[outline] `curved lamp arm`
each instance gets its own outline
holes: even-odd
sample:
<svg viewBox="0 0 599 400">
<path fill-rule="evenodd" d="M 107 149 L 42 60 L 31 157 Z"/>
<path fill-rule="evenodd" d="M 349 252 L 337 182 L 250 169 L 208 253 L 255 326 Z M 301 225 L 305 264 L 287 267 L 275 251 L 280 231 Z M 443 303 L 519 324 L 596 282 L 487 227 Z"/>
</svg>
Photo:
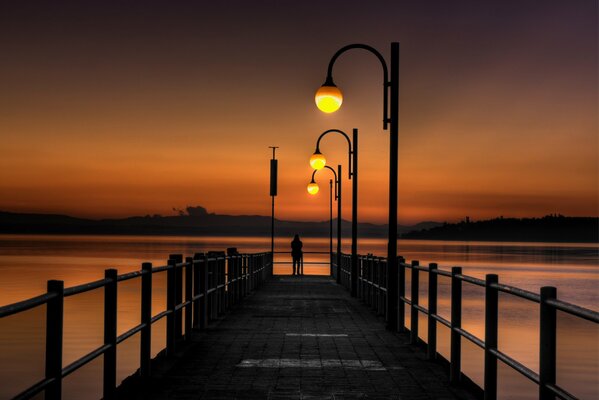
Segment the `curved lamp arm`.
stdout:
<svg viewBox="0 0 599 400">
<path fill-rule="evenodd" d="M 338 186 L 339 182 L 338 181 L 338 177 L 336 172 L 333 168 L 329 166 L 325 166 L 324 168 L 331 170 L 334 176 L 335 188 L 335 200 L 339 199 L 338 198 Z M 312 174 L 311 181 L 310 183 L 316 183 L 315 180 L 315 174 L 320 170 L 314 170 Z"/>
<path fill-rule="evenodd" d="M 346 51 L 354 49 L 362 49 L 368 51 L 376 56 L 381 63 L 383 70 L 383 129 L 387 129 L 389 120 L 388 115 L 388 89 L 390 86 L 390 82 L 388 78 L 388 68 L 385 60 L 381 53 L 371 46 L 363 44 L 350 44 L 339 49 L 332 57 L 329 63 L 328 67 L 326 80 L 324 85 L 335 85 L 332 78 L 332 73 L 334 64 L 338 57 Z"/>
<path fill-rule="evenodd" d="M 316 143 L 316 147 L 315 154 L 321 153 L 319 148 L 321 139 L 325 136 L 330 133 L 338 133 L 342 135 L 347 140 L 348 146 L 348 161 L 349 179 L 352 179 L 353 174 L 352 165 L 352 158 L 354 154 L 354 150 L 350 139 L 348 135 L 344 132 L 340 130 L 336 129 L 329 129 L 321 134 L 318 138 Z M 333 171 L 336 175 L 334 169 Z"/>
</svg>

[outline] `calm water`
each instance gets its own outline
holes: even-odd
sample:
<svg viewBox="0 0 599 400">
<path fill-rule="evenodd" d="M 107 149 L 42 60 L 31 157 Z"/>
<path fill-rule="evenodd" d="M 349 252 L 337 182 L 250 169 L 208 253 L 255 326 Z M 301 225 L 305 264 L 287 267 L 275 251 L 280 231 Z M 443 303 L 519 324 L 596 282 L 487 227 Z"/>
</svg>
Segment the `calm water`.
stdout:
<svg viewBox="0 0 599 400">
<path fill-rule="evenodd" d="M 38 236 L 0 235 L 0 306 L 44 293 L 47 279 L 63 279 L 67 287 L 102 278 L 106 268 L 117 268 L 120 273 L 138 270 L 144 261 L 150 261 L 156 266 L 165 264 L 169 254 L 182 253 L 187 256 L 197 252 L 225 249 L 234 245 L 242 252 L 254 252 L 270 250 L 269 238 L 98 236 Z M 436 262 L 445 269 L 458 265 L 463 267 L 465 274 L 483 278 L 486 273 L 497 273 L 501 282 L 537 292 L 542 285 L 558 286 L 558 298 L 595 310 L 599 309 L 599 244 L 565 244 L 417 241 L 399 241 L 399 253 L 408 260 L 420 260 L 421 264 Z M 23 313 L 0 320 L 0 399 L 8 398 L 44 376 L 45 306 Z M 599 399 L 599 328 L 588 322 L 576 320 L 558 312 L 558 383 L 582 398 Z M 102 344 L 103 330 L 103 293 L 101 289 L 65 299 L 64 366 Z M 501 294 L 499 345 L 501 350 L 538 372 L 538 307 L 526 301 Z M 102 361 L 100 357 L 64 380 L 65 399 L 95 399 L 101 397 Z M 139 323 L 140 305 L 140 285 L 138 279 L 119 284 L 118 335 Z M 463 324 L 465 329 L 484 339 L 484 290 L 464 283 Z M 536 398 L 536 386 L 499 362 L 499 390 L 501 398 Z M 139 336 L 135 335 L 118 346 L 119 381 L 137 370 L 139 355 Z M 483 352 L 464 339 L 463 371 L 478 383 L 482 385 Z M 165 309 L 165 275 L 161 273 L 154 276 L 153 315 Z M 386 255 L 386 242 L 381 239 L 362 239 L 359 244 L 359 252 Z M 449 280 L 439 277 L 439 312 L 449 320 Z M 153 354 L 164 348 L 164 321 L 153 325 Z M 328 239 L 304 239 L 304 250 L 326 252 L 329 248 Z M 439 326 L 438 349 L 445 357 L 449 356 L 448 329 Z M 328 274 L 329 265 L 305 265 L 305 274 Z M 275 251 L 288 251 L 290 238 L 278 239 Z M 288 274 L 292 268 L 287 264 L 276 264 L 275 273 Z M 426 274 L 421 275 L 421 295 L 426 308 Z M 328 261 L 328 255 L 309 255 L 305 261 Z M 288 255 L 279 254 L 275 261 L 288 261 Z M 343 245 L 344 251 L 349 252 L 349 239 Z M 421 316 L 420 323 L 424 326 L 425 318 Z"/>
</svg>

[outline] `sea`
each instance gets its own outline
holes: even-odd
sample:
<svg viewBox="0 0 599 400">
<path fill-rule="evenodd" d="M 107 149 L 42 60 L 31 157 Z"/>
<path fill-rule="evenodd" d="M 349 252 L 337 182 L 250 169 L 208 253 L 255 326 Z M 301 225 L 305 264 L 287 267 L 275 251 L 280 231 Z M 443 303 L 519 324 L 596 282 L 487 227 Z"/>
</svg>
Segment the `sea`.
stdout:
<svg viewBox="0 0 599 400">
<path fill-rule="evenodd" d="M 170 253 L 191 256 L 195 253 L 234 247 L 245 253 L 270 251 L 270 237 L 123 236 L 108 235 L 0 235 L 0 305 L 6 305 L 44 293 L 49 279 L 63 280 L 68 287 L 104 278 L 104 269 L 117 268 L 120 274 L 139 270 L 142 262 L 151 262 L 155 266 L 165 265 Z M 441 269 L 449 270 L 454 266 L 462 266 L 464 274 L 483 279 L 488 273 L 499 274 L 499 282 L 538 293 L 542 286 L 556 286 L 559 299 L 596 311 L 599 311 L 599 243 L 462 242 L 452 241 L 398 240 L 398 253 L 408 261 L 418 260 L 422 266 L 435 261 Z M 0 399 L 8 399 L 44 377 L 45 322 L 45 305 L 0 320 Z M 558 360 L 557 383 L 581 399 L 599 399 L 599 325 L 558 312 L 557 356 Z M 501 292 L 499 298 L 499 349 L 538 373 L 539 323 L 539 305 Z M 97 289 L 65 299 L 63 366 L 67 365 L 103 344 L 103 289 Z M 102 358 L 100 357 L 63 379 L 63 399 L 99 399 L 102 395 Z M 140 322 L 140 281 L 136 279 L 118 283 L 118 335 L 125 332 Z M 462 328 L 484 340 L 484 289 L 464 282 Z M 537 385 L 499 361 L 499 399 L 534 399 L 538 397 Z M 329 238 L 302 238 L 306 252 L 304 274 L 329 275 L 329 251 L 331 244 Z M 139 333 L 117 345 L 118 383 L 135 372 L 139 365 Z M 482 386 L 483 352 L 466 339 L 462 339 L 462 371 L 476 383 Z M 290 274 L 290 237 L 278 237 L 275 242 L 275 274 Z M 165 309 L 165 272 L 154 274 L 153 316 Z M 359 253 L 386 256 L 386 239 L 360 238 L 358 242 Z M 439 276 L 439 313 L 449 320 L 449 279 Z M 164 319 L 152 326 L 152 356 L 165 348 Z M 444 326 L 438 325 L 438 352 L 449 359 L 449 331 Z M 420 277 L 420 298 L 426 308 L 427 282 L 424 272 Z M 350 239 L 343 238 L 342 251 L 350 253 Z M 419 315 L 420 326 L 426 326 L 426 316 Z M 420 329 L 423 340 L 427 340 L 426 329 Z M 406 278 L 409 298 L 409 271 Z"/>
</svg>

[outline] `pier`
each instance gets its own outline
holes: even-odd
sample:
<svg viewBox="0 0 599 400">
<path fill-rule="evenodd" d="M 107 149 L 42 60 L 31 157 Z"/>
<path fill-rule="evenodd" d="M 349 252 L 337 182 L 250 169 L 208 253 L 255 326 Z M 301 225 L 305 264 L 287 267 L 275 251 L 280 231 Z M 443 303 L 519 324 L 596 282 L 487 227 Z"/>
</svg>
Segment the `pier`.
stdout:
<svg viewBox="0 0 599 400">
<path fill-rule="evenodd" d="M 163 267 L 144 263 L 140 271 L 119 275 L 115 269 L 106 270 L 105 279 L 65 289 L 62 281 L 48 281 L 48 293 L 0 308 L 1 319 L 42 305 L 46 305 L 45 377 L 14 397 L 18 399 L 32 398 L 44 392 L 47 400 L 62 398 L 62 379 L 101 356 L 103 363 L 103 390 L 101 396 L 105 399 L 226 399 L 230 398 L 267 399 L 349 398 L 443 399 L 498 398 L 498 361 L 538 385 L 538 399 L 577 399 L 556 382 L 556 315 L 558 311 L 599 325 L 599 313 L 558 300 L 554 287 L 543 287 L 539 294 L 499 283 L 498 275 L 490 274 L 483 280 L 463 275 L 460 266 L 445 271 L 433 263 L 424 266 L 398 258 L 397 282 L 385 282 L 387 260 L 373 255 L 357 256 L 358 273 L 352 276 L 352 257 L 347 254 L 330 254 L 332 276 L 301 276 L 273 275 L 273 253 L 241 254 L 230 248 L 228 252 L 199 253 L 185 257 L 174 253 Z M 104 292 L 104 344 L 68 365 L 63 365 L 63 338 L 64 298 L 102 288 Z M 535 372 L 498 348 L 499 293 L 539 304 L 539 371 Z M 118 284 L 130 280 L 141 280 L 141 323 L 117 336 Z M 484 289 L 485 337 L 478 337 L 462 327 L 462 285 L 474 285 Z M 139 371 L 117 386 L 117 346 L 136 334 L 140 334 Z M 462 338 L 484 350 L 484 385 L 479 389 L 462 370 Z M 166 273 L 166 309 L 152 315 L 153 275 Z M 399 330 L 387 329 L 387 292 L 389 285 L 396 285 Z M 152 360 L 152 324 L 166 319 L 166 347 Z M 440 279 L 449 279 L 451 317 L 447 319 L 438 311 Z M 448 327 L 450 334 L 450 356 L 446 359 L 437 351 L 438 326 Z M 357 291 L 357 296 L 350 296 L 352 285 Z M 419 326 L 420 317 L 425 317 L 426 325 Z M 419 298 L 424 289 L 427 299 Z"/>
</svg>

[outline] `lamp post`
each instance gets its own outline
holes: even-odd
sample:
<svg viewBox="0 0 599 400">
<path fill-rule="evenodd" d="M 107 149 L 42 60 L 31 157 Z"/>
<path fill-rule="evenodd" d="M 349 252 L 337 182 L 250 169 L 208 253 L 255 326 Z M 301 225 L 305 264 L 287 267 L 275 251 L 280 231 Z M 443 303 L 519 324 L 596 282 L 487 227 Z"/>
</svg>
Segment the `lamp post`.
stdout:
<svg viewBox="0 0 599 400">
<path fill-rule="evenodd" d="M 275 198 L 277 195 L 277 179 L 278 161 L 276 158 L 276 150 L 279 146 L 269 146 L 272 150 L 272 158 L 270 161 L 270 194 L 272 201 L 271 226 L 271 252 L 274 260 L 274 242 L 275 208 Z"/>
<path fill-rule="evenodd" d="M 320 150 L 320 142 L 325 136 L 331 133 L 336 133 L 342 135 L 346 140 L 348 144 L 348 153 L 349 179 L 352 180 L 352 213 L 351 230 L 352 234 L 351 249 L 350 287 L 351 296 L 357 296 L 357 272 L 358 268 L 357 263 L 357 213 L 358 207 L 357 203 L 358 199 L 358 129 L 352 129 L 352 141 L 345 132 L 337 129 L 330 129 L 322 133 L 317 139 L 315 152 L 310 159 L 310 164 L 316 171 L 326 166 L 326 159 Z"/>
<path fill-rule="evenodd" d="M 390 136 L 389 195 L 388 236 L 387 259 L 387 328 L 394 330 L 404 330 L 404 302 L 398 302 L 398 286 L 402 293 L 405 281 L 403 270 L 398 270 L 397 248 L 397 206 L 398 184 L 398 144 L 399 122 L 399 42 L 391 42 L 390 75 L 385 60 L 381 53 L 369 45 L 359 44 L 351 44 L 343 47 L 334 54 L 329 63 L 325 82 L 318 90 L 315 96 L 315 101 L 318 108 L 324 112 L 329 113 L 337 111 L 343 102 L 342 94 L 333 81 L 332 72 L 334 64 L 340 55 L 351 49 L 361 49 L 372 53 L 381 63 L 383 71 L 383 130 L 389 129 Z M 398 271 L 400 281 L 398 284 Z"/>
<path fill-rule="evenodd" d="M 334 176 L 335 188 L 335 195 L 334 197 L 337 202 L 337 275 L 336 279 L 339 284 L 340 280 L 340 271 L 341 249 L 341 219 L 342 201 L 341 194 L 342 194 L 340 177 L 342 176 L 342 168 L 339 164 L 337 172 L 329 166 L 323 166 L 324 167 L 313 171 L 311 180 L 307 187 L 308 192 L 312 195 L 318 194 L 319 187 L 315 180 L 315 174 L 320 170 L 324 168 L 331 170 Z M 330 199 L 330 259 L 332 259 L 332 200 L 333 196 L 331 194 Z M 332 266 L 331 268 L 331 275 L 332 273 Z M 332 191 L 332 184 L 331 189 Z"/>
</svg>

